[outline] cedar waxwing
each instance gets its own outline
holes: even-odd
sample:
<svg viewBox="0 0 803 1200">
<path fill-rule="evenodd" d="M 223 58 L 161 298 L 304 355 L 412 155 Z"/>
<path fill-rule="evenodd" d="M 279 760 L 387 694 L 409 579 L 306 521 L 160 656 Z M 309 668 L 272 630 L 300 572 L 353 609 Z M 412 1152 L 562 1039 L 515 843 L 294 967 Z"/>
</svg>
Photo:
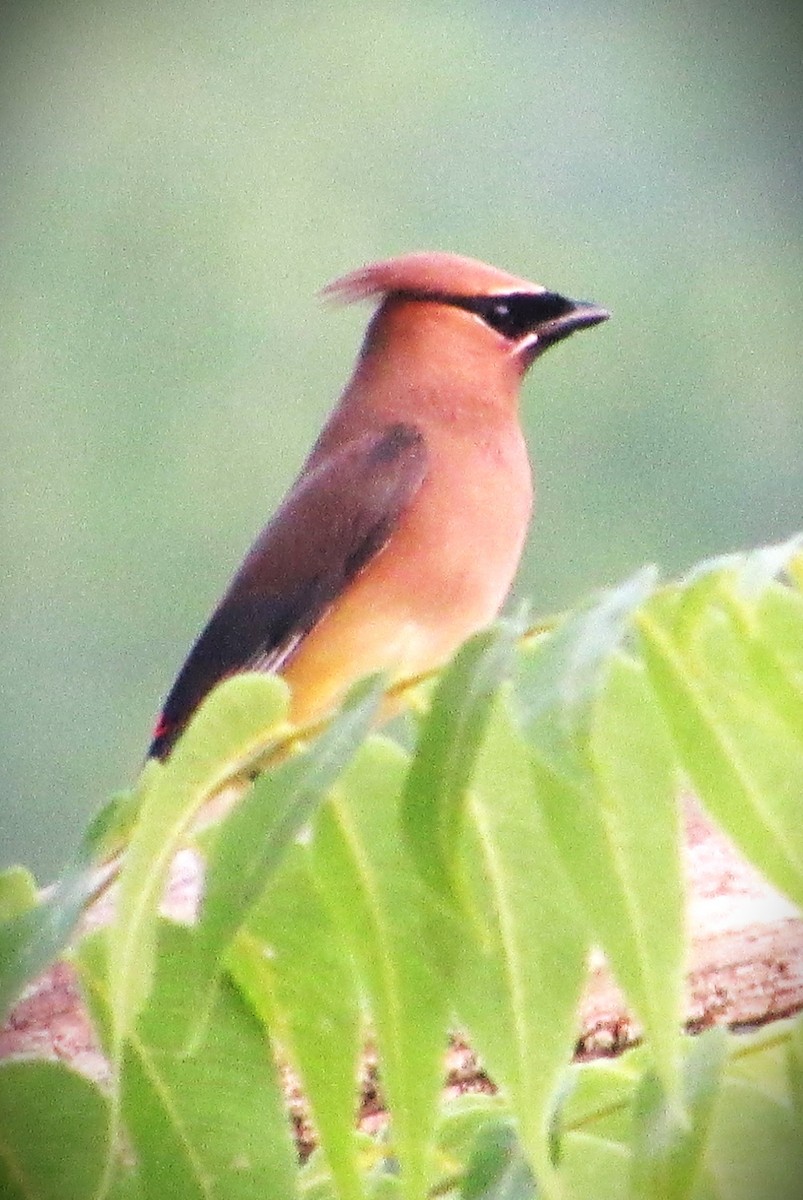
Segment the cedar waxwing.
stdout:
<svg viewBox="0 0 803 1200">
<path fill-rule="evenodd" d="M 591 303 L 577 302 L 475 260 L 444 253 L 415 253 L 362 268 L 327 286 L 325 294 L 345 302 L 376 298 L 381 301 L 369 327 L 352 377 L 284 501 L 253 546 L 191 652 L 168 695 L 148 754 L 164 759 L 205 694 L 222 678 L 241 671 L 276 671 L 292 685 L 291 718 L 302 725 L 325 715 L 359 677 L 382 670 L 395 682 L 443 665 L 466 638 L 495 619 L 507 595 L 522 553 L 532 508 L 531 470 L 517 411 L 519 386 L 528 367 L 542 351 L 575 331 L 604 321 L 609 313 Z"/>
</svg>

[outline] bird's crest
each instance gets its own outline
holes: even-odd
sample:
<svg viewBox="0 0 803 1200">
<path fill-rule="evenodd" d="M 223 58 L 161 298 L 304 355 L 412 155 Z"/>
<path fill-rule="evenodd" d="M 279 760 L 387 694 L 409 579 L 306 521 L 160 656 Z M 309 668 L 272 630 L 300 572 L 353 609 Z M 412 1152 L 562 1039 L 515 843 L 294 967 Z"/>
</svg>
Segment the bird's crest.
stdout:
<svg viewBox="0 0 803 1200">
<path fill-rule="evenodd" d="M 326 285 L 322 290 L 322 295 L 344 304 L 400 292 L 460 296 L 492 295 L 513 292 L 539 293 L 545 290 L 541 286 L 507 273 L 474 259 L 445 252 L 416 252 L 364 266 Z"/>
</svg>

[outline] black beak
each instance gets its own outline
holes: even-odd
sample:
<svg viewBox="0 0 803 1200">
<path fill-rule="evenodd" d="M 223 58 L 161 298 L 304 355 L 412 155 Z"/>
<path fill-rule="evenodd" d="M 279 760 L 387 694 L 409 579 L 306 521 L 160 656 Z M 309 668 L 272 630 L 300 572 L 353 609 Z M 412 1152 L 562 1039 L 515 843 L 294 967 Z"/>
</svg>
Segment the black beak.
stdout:
<svg viewBox="0 0 803 1200">
<path fill-rule="evenodd" d="M 562 312 L 540 323 L 533 331 L 533 341 L 530 346 L 534 357 L 545 349 L 579 330 L 591 327 L 607 320 L 610 315 L 609 311 L 591 302 L 570 300 L 562 297 L 564 307 Z"/>
</svg>

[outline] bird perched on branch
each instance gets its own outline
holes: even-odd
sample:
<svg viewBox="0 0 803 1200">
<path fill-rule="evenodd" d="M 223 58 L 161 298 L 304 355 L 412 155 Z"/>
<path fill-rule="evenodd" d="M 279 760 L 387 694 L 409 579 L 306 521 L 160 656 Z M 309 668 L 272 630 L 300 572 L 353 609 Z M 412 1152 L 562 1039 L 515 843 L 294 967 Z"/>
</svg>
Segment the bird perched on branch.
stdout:
<svg viewBox="0 0 803 1200">
<path fill-rule="evenodd" d="M 412 677 L 444 664 L 464 639 L 493 620 L 506 598 L 522 554 L 532 507 L 531 470 L 517 411 L 519 387 L 527 368 L 549 346 L 608 317 L 607 311 L 591 303 L 573 300 L 477 261 L 446 253 L 415 253 L 364 267 L 328 285 L 324 294 L 341 301 L 378 300 L 352 377 L 284 501 L 255 542 L 187 658 L 165 702 L 148 754 L 165 759 L 199 703 L 217 682 L 238 671 L 273 671 L 286 678 L 292 689 L 290 717 L 301 725 L 325 715 L 359 677 L 385 670 L 393 680 Z"/>
</svg>

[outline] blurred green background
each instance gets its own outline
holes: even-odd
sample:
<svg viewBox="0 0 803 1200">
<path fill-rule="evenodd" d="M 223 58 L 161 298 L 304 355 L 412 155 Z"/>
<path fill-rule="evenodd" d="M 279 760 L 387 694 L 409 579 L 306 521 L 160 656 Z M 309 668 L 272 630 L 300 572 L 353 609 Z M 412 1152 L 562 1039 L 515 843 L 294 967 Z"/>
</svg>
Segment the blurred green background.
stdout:
<svg viewBox="0 0 803 1200">
<path fill-rule="evenodd" d="M 541 502 L 517 589 L 540 612 L 570 605 L 648 560 L 675 572 L 705 555 L 785 537 L 803 524 L 803 218 L 800 39 L 796 6 L 629 1 L 308 3 L 189 0 L 30 3 L 4 8 L 0 36 L 0 283 L 3 428 L 0 789 L 3 861 L 22 858 L 47 879 L 75 844 L 90 811 L 136 774 L 161 697 L 229 575 L 286 488 L 350 368 L 367 313 L 321 308 L 314 293 L 328 279 L 368 260 L 418 248 L 444 248 L 476 256 L 612 309 L 612 322 L 549 353 L 528 378 L 525 407 Z"/>
</svg>

